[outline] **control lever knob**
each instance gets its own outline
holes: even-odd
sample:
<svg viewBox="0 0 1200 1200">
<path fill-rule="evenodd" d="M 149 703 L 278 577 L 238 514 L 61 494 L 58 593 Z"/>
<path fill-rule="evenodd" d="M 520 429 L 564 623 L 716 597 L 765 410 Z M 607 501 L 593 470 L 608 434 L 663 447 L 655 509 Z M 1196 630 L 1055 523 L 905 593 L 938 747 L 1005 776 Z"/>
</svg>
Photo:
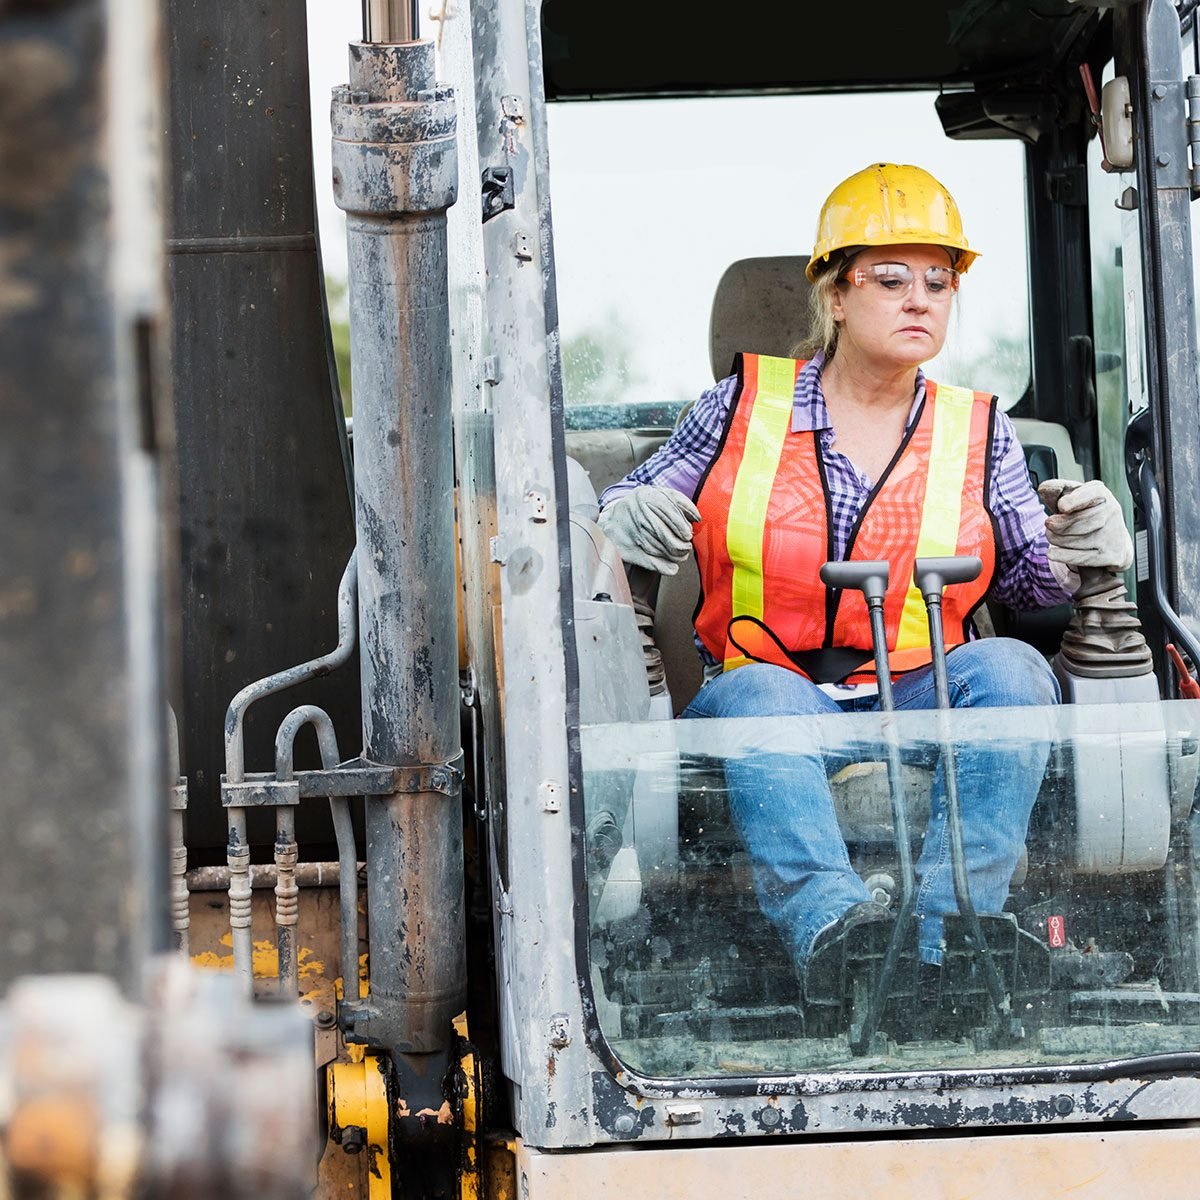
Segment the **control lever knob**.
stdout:
<svg viewBox="0 0 1200 1200">
<path fill-rule="evenodd" d="M 889 576 L 889 564 L 885 561 L 866 561 L 834 562 L 824 563 L 820 570 L 820 579 L 829 587 L 861 591 L 868 601 L 875 599 L 882 600 L 886 595 Z"/>
<path fill-rule="evenodd" d="M 927 604 L 932 600 L 939 600 L 945 587 L 949 585 L 970 582 L 977 579 L 982 569 L 981 559 L 976 556 L 920 557 L 915 562 L 913 579 Z"/>
</svg>

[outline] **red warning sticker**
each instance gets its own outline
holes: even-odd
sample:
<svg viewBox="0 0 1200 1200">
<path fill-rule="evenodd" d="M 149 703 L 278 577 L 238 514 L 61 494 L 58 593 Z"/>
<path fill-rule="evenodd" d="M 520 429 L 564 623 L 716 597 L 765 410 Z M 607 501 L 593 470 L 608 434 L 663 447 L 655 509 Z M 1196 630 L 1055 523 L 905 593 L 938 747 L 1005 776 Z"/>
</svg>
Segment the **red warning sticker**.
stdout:
<svg viewBox="0 0 1200 1200">
<path fill-rule="evenodd" d="M 1060 915 L 1053 915 L 1048 917 L 1047 923 L 1048 941 L 1051 948 L 1063 948 L 1066 944 L 1065 918 Z"/>
</svg>

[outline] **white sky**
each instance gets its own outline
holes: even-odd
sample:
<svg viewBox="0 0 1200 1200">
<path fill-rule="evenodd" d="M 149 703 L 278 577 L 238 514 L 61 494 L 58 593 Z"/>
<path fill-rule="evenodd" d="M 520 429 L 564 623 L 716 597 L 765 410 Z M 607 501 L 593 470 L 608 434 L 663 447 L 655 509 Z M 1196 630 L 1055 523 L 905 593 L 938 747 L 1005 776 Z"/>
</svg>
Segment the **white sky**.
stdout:
<svg viewBox="0 0 1200 1200">
<path fill-rule="evenodd" d="M 946 354 L 977 358 L 994 334 L 1023 334 L 1026 326 L 1024 208 L 1020 147 L 1014 142 L 951 142 L 943 136 L 929 93 L 887 96 L 773 97 L 551 105 L 550 114 L 551 183 L 560 310 L 564 338 L 617 319 L 634 347 L 640 398 L 674 399 L 696 394 L 710 382 L 707 346 L 709 305 L 720 274 L 735 258 L 809 252 L 820 202 L 840 179 L 873 161 L 916 162 L 944 181 L 959 203 L 969 241 L 983 253 L 964 283 Z M 328 94 L 346 75 L 346 44 L 361 35 L 357 0 L 309 0 L 309 41 L 318 211 L 327 272 L 345 276 L 344 221 L 333 203 L 329 181 Z M 945 381 L 1000 389 L 1001 379 L 953 379 Z"/>
<path fill-rule="evenodd" d="M 343 215 L 333 202 L 331 181 L 329 108 L 332 88 L 347 81 L 348 43 L 362 38 L 361 7 L 358 0 L 308 0 L 309 60 L 314 162 L 318 217 L 325 269 L 331 275 L 344 280 L 346 273 L 345 224 Z"/>
</svg>

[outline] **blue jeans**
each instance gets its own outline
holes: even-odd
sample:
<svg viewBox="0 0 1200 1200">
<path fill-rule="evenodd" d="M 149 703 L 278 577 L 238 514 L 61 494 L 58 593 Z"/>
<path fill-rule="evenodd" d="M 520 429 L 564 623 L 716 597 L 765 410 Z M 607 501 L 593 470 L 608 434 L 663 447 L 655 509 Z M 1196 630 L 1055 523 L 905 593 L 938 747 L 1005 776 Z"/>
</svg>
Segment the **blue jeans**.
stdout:
<svg viewBox="0 0 1200 1200">
<path fill-rule="evenodd" d="M 801 969 L 818 934 L 853 905 L 871 898 L 853 868 L 835 816 L 826 763 L 820 754 L 781 753 L 768 749 L 728 757 L 724 766 L 733 820 L 751 858 L 759 904 L 781 933 Z M 1032 734 L 1027 741 L 957 746 L 958 789 L 972 901 L 978 913 L 998 913 L 1004 905 L 1048 758 L 1049 742 Z M 954 707 L 1016 707 L 1057 704 L 1060 699 L 1058 685 L 1044 659 L 1030 647 L 1013 639 L 995 638 L 970 642 L 952 651 L 947 660 L 950 700 Z M 708 681 L 684 712 L 683 718 L 788 717 L 878 709 L 877 696 L 837 701 L 798 673 L 773 665 L 752 663 Z M 943 915 L 958 912 L 953 886 L 941 761 L 933 785 L 930 817 L 916 868 L 918 883 L 915 911 L 920 926 L 919 954 L 922 961 L 940 965 L 944 956 Z M 937 707 L 931 667 L 900 676 L 893 686 L 897 710 L 928 710 Z"/>
</svg>

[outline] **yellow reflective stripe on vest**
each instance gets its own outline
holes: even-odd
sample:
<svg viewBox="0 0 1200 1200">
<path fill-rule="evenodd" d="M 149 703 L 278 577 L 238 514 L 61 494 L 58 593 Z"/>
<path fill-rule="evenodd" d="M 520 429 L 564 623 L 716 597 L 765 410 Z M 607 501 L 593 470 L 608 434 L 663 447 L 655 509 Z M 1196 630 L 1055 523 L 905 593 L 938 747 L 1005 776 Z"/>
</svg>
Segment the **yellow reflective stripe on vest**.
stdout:
<svg viewBox="0 0 1200 1200">
<path fill-rule="evenodd" d="M 790 426 L 793 407 L 796 365 L 793 359 L 759 356 L 756 394 L 746 433 L 744 450 L 733 487 L 727 521 L 726 546 L 732 568 L 732 616 L 752 616 L 762 621 L 764 613 L 763 580 L 763 545 L 765 521 L 785 438 Z M 725 670 L 744 664 L 746 660 L 739 654 L 736 659 L 726 659 Z"/>
<path fill-rule="evenodd" d="M 970 389 L 938 385 L 934 398 L 934 416 L 929 465 L 916 554 L 920 557 L 953 556 L 957 551 L 960 530 L 962 494 L 968 463 L 974 394 Z M 916 584 L 910 581 L 894 649 L 901 650 L 929 646 L 928 620 L 925 605 Z"/>
</svg>

